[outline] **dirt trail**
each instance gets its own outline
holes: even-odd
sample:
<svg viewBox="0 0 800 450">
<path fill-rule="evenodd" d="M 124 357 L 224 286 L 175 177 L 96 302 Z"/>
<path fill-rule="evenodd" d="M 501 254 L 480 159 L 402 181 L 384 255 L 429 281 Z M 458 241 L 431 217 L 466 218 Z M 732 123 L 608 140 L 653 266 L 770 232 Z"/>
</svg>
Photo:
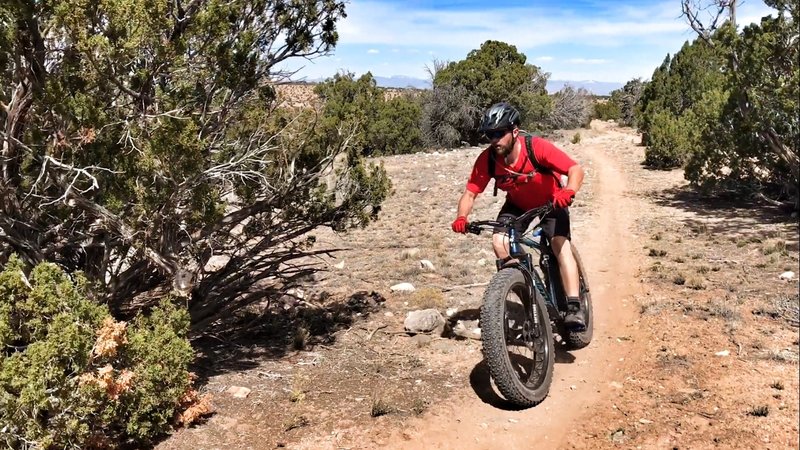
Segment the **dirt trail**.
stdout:
<svg viewBox="0 0 800 450">
<path fill-rule="evenodd" d="M 548 398 L 537 407 L 520 411 L 504 410 L 483 401 L 475 395 L 465 397 L 443 411 L 435 411 L 411 423 L 386 445 L 390 448 L 418 449 L 423 442 L 426 448 L 487 448 L 529 449 L 535 443 L 537 449 L 557 448 L 581 417 L 592 413 L 592 405 L 613 389 L 609 384 L 628 363 L 635 352 L 633 345 L 620 346 L 617 337 L 635 334 L 634 321 L 636 317 L 631 298 L 641 287 L 636 275 L 639 267 L 639 260 L 632 236 L 633 223 L 643 205 L 636 197 L 626 196 L 627 178 L 608 150 L 631 144 L 630 134 L 602 129 L 600 134 L 586 138 L 573 154 L 585 165 L 593 182 L 591 207 L 594 218 L 581 230 L 575 232 L 575 240 L 588 267 L 595 314 L 595 333 L 593 343 L 586 349 L 557 357 L 553 384 Z"/>
</svg>

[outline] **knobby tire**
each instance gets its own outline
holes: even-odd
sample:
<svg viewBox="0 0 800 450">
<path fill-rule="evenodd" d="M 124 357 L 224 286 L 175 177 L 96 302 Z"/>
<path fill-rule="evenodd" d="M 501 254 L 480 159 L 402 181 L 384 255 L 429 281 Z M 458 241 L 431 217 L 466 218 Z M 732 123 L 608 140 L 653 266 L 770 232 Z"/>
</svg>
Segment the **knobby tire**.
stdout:
<svg viewBox="0 0 800 450">
<path fill-rule="evenodd" d="M 529 299 L 528 288 L 523 274 L 518 268 L 504 268 L 496 273 L 491 280 L 485 292 L 480 317 L 483 351 L 491 375 L 501 394 L 509 401 L 517 405 L 525 407 L 535 406 L 545 399 L 549 392 L 553 374 L 555 349 L 552 328 L 544 300 L 534 288 L 534 299 Z M 531 338 L 527 345 L 533 348 L 533 358 L 526 358 L 520 355 L 511 355 L 508 348 L 509 344 L 520 343 L 512 335 L 523 335 L 510 329 L 510 312 L 506 309 L 516 309 L 508 299 L 510 294 L 529 305 L 535 306 L 538 310 L 539 319 L 538 336 Z M 519 322 L 515 321 L 513 326 L 519 326 Z M 534 324 L 528 319 L 530 326 Z"/>
</svg>

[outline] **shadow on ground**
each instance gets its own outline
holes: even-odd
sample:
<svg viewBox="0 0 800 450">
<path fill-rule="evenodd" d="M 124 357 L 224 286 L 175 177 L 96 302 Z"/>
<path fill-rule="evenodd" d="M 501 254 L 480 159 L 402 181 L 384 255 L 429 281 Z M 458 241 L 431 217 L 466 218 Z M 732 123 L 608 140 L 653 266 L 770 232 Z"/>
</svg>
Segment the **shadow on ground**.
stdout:
<svg viewBox="0 0 800 450">
<path fill-rule="evenodd" d="M 386 298 L 376 292 L 358 291 L 344 299 L 329 301 L 320 306 L 305 302 L 299 302 L 294 298 L 273 302 L 260 313 L 247 312 L 230 321 L 246 326 L 246 331 L 231 337 L 207 333 L 192 340 L 192 344 L 197 354 L 191 370 L 197 374 L 199 384 L 204 384 L 213 376 L 228 372 L 244 371 L 258 366 L 260 360 L 283 358 L 297 350 L 311 350 L 318 345 L 331 345 L 336 341 L 335 333 L 352 327 L 356 322 L 367 319 L 369 315 L 381 309 Z"/>
<path fill-rule="evenodd" d="M 511 402 L 503 398 L 497 391 L 494 385 L 491 381 L 491 377 L 488 365 L 484 358 L 472 370 L 469 377 L 471 387 L 477 396 L 485 403 L 499 409 L 509 411 L 517 411 L 527 409 Z M 575 362 L 576 358 L 562 346 L 556 344 L 555 349 L 555 360 L 556 364 L 570 364 Z M 558 372 L 558 365 L 553 370 Z"/>
<path fill-rule="evenodd" d="M 791 208 L 766 204 L 758 200 L 730 194 L 726 195 L 706 195 L 688 187 L 676 187 L 670 189 L 660 190 L 649 193 L 649 197 L 653 199 L 659 206 L 674 208 L 685 212 L 691 213 L 696 217 L 684 220 L 688 229 L 697 234 L 709 233 L 717 235 L 741 237 L 761 237 L 762 231 L 753 226 L 753 222 L 760 224 L 782 224 L 797 229 L 797 218 L 792 216 Z M 795 236 L 795 240 L 787 242 L 787 250 L 798 251 L 798 243 Z"/>
</svg>

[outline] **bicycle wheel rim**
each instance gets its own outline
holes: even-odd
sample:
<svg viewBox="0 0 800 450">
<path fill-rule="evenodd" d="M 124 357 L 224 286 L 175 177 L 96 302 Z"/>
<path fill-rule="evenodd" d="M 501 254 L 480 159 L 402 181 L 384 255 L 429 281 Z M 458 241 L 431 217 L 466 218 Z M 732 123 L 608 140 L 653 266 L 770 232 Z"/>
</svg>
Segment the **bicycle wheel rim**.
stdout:
<svg viewBox="0 0 800 450">
<path fill-rule="evenodd" d="M 509 291 L 504 302 L 505 340 L 509 361 L 520 382 L 527 388 L 534 390 L 541 386 L 547 378 L 547 364 L 549 352 L 553 351 L 552 343 L 548 341 L 543 322 L 545 316 L 541 312 L 537 303 L 528 298 L 528 287 L 523 284 L 515 284 Z M 534 325 L 534 312 L 538 318 L 538 327 Z"/>
</svg>

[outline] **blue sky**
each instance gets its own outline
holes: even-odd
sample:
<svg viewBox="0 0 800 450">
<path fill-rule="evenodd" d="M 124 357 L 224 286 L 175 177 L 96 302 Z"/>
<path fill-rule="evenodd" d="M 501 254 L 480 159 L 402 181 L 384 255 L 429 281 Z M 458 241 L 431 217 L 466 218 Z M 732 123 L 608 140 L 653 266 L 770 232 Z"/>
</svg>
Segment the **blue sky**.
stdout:
<svg viewBox="0 0 800 450">
<path fill-rule="evenodd" d="M 667 54 L 677 52 L 685 41 L 696 37 L 681 15 L 680 0 L 655 1 L 633 0 L 581 0 L 565 2 L 550 0 L 523 1 L 387 0 L 350 0 L 345 7 L 348 17 L 338 23 L 339 41 L 333 54 L 309 61 L 305 60 L 292 61 L 286 68 L 295 69 L 302 67 L 295 78 L 315 79 L 329 77 L 344 70 L 359 75 L 369 71 L 376 76 L 401 75 L 427 79 L 426 66 L 431 66 L 433 60 L 458 61 L 489 39 L 502 41 L 513 45 L 532 63 L 551 73 L 551 79 L 624 82 L 637 77 L 648 79 Z M 760 0 L 745 0 L 737 8 L 737 21 L 740 25 L 750 23 L 774 12 Z"/>
</svg>

